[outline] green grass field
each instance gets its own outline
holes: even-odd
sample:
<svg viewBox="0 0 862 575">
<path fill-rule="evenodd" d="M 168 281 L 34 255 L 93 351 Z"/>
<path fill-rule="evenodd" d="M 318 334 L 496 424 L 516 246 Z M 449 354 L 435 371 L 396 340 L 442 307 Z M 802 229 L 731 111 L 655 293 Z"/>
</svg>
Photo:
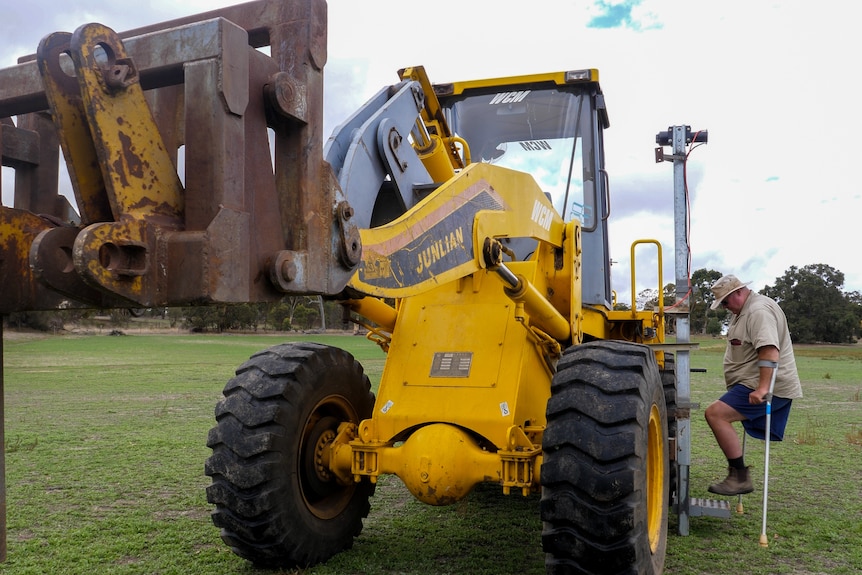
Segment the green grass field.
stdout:
<svg viewBox="0 0 862 575">
<path fill-rule="evenodd" d="M 293 337 L 231 335 L 23 336 L 7 332 L 4 340 L 8 557 L 0 572 L 10 574 L 265 574 L 229 552 L 211 523 L 204 490 L 210 481 L 203 473 L 207 432 L 214 423 L 213 408 L 233 370 L 254 352 Z M 853 574 L 862 572 L 862 346 L 798 347 L 797 358 L 806 397 L 795 404 L 784 442 L 771 444 L 768 549 L 759 547 L 763 443 L 751 442 L 749 461 L 755 470 L 757 492 L 744 498 L 746 513 L 726 519 L 692 517 L 689 537 L 678 536 L 676 517 L 671 515 L 666 574 Z M 543 574 L 538 497 L 502 496 L 495 487 L 478 487 L 467 499 L 448 507 L 429 507 L 414 500 L 396 478 L 384 478 L 379 484 L 365 528 L 352 549 L 302 574 Z M 693 413 L 692 496 L 707 497 L 706 486 L 724 475 L 725 465 L 700 412 Z M 721 360 L 723 340 L 705 340 L 692 355 L 692 367 L 708 371 L 692 374 L 692 399 L 704 407 L 722 392 Z M 350 350 L 360 360 L 374 383 L 379 379 L 385 356 L 367 339 L 347 335 L 307 337 Z"/>
</svg>

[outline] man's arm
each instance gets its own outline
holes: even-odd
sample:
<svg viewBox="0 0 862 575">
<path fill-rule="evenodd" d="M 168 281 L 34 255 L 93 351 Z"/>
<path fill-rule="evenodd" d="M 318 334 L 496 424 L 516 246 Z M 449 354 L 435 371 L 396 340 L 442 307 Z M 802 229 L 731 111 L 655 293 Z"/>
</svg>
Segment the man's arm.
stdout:
<svg viewBox="0 0 862 575">
<path fill-rule="evenodd" d="M 768 393 L 772 377 L 773 367 L 759 367 L 759 377 L 758 388 L 750 393 L 749 400 L 751 404 L 759 404 L 764 402 L 765 398 Z M 765 361 L 778 362 L 780 353 L 778 348 L 772 345 L 769 345 L 758 348 L 758 361 Z"/>
</svg>

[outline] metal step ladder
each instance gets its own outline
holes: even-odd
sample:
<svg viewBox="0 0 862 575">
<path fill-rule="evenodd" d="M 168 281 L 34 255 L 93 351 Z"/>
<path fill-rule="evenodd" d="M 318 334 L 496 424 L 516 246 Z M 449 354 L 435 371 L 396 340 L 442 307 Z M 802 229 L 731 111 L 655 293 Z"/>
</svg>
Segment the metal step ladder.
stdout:
<svg viewBox="0 0 862 575">
<path fill-rule="evenodd" d="M 706 516 L 722 518 L 729 518 L 731 514 L 731 508 L 729 500 L 720 500 L 689 497 L 690 489 L 689 475 L 690 457 L 687 453 L 684 459 L 687 465 L 679 465 L 677 481 L 676 501 L 672 502 L 673 510 L 679 515 L 679 535 L 688 535 L 688 517 Z M 678 418 L 677 425 L 677 437 L 674 443 L 678 445 L 687 443 L 686 449 L 690 451 L 690 437 L 686 437 L 681 443 L 678 431 L 683 427 L 686 431 L 690 430 L 690 417 L 686 416 L 683 420 Z M 699 409 L 699 404 L 687 402 L 684 411 L 688 414 L 694 409 Z M 677 391 L 677 398 L 679 403 L 679 385 Z"/>
<path fill-rule="evenodd" d="M 679 526 L 678 530 L 680 535 L 689 535 L 688 518 L 704 516 L 723 518 L 729 518 L 731 514 L 731 506 L 729 500 L 720 500 L 690 497 L 690 483 L 689 479 L 690 465 L 690 411 L 699 409 L 699 404 L 690 402 L 687 398 L 680 404 L 679 380 L 677 390 L 677 435 L 669 441 L 673 447 L 672 452 L 677 458 L 677 488 L 674 494 L 674 499 L 671 503 L 672 510 L 679 516 Z M 683 395 L 688 396 L 688 387 L 684 386 Z"/>
<path fill-rule="evenodd" d="M 717 500 L 697 498 L 690 498 L 688 514 L 690 517 L 703 516 L 709 516 L 725 518 L 730 517 L 731 510 L 729 501 L 724 500 Z"/>
</svg>

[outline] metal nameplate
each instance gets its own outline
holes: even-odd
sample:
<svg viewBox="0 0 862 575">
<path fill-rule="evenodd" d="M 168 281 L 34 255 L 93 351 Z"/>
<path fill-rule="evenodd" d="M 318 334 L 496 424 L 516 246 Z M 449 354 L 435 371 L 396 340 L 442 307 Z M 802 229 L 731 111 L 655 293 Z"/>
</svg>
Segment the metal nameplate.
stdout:
<svg viewBox="0 0 862 575">
<path fill-rule="evenodd" d="M 473 357 L 473 352 L 436 352 L 434 355 L 430 372 L 429 377 L 436 378 L 469 378 Z"/>
</svg>

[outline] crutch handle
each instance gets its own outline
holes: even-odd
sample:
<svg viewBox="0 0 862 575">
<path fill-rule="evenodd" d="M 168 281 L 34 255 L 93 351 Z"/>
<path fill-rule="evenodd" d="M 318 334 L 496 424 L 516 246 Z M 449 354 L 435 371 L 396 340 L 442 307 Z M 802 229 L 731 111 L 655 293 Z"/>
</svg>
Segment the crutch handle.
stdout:
<svg viewBox="0 0 862 575">
<path fill-rule="evenodd" d="M 777 361 L 765 360 L 758 360 L 757 366 L 760 367 L 772 368 L 772 374 L 769 389 L 764 399 L 770 404 L 772 399 L 777 373 L 778 365 L 779 365 Z M 770 406 L 767 406 L 767 410 L 770 411 Z"/>
</svg>

